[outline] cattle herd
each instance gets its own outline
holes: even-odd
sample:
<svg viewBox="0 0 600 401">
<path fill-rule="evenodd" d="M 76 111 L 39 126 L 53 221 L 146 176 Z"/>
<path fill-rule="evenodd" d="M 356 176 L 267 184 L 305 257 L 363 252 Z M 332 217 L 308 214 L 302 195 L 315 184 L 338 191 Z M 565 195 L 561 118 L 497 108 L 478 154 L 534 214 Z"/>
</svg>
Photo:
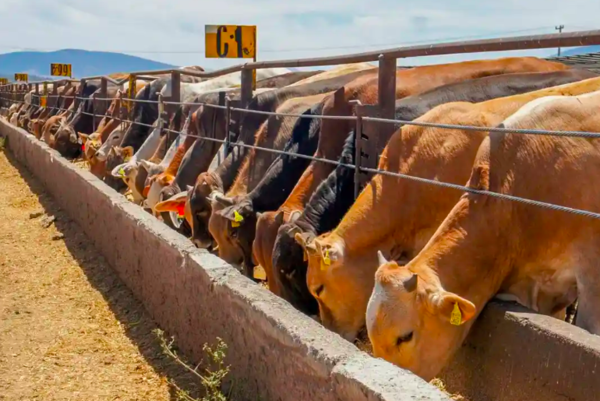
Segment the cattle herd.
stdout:
<svg viewBox="0 0 600 401">
<path fill-rule="evenodd" d="M 595 218 L 474 192 L 409 180 L 393 174 L 374 174 L 354 198 L 355 131 L 353 100 L 373 105 L 378 99 L 378 68 L 368 64 L 352 64 L 324 71 L 294 72 L 284 69 L 258 69 L 257 89 L 245 110 L 226 111 L 222 106 L 223 92 L 232 100 L 241 97 L 239 73 L 202 81 L 182 80 L 180 106 L 168 122 L 157 101 L 171 92 L 170 75 L 136 83 L 138 90 L 130 118 L 125 118 L 123 88 L 110 84 L 106 93 L 111 103 L 106 113 L 95 117 L 93 96 L 101 91 L 98 82 L 88 81 L 77 109 L 73 100 L 79 84 L 58 85 L 55 107 L 36 107 L 33 92 L 8 108 L 8 121 L 25 129 L 69 159 L 84 158 L 92 173 L 201 247 L 214 252 L 255 281 L 257 266 L 262 267 L 269 290 L 351 342 L 367 334 L 376 355 L 410 370 L 428 380 L 437 375 L 459 347 L 486 303 L 494 297 L 513 300 L 538 312 L 565 319 L 567 310 L 575 310 L 575 324 L 597 335 L 600 331 L 600 225 Z M 600 187 L 590 180 L 600 174 L 600 138 L 553 133 L 529 135 L 485 128 L 600 132 L 600 76 L 588 70 L 574 69 L 560 63 L 527 56 L 400 69 L 396 70 L 396 130 L 388 140 L 375 141 L 379 158 L 379 170 L 600 213 Z M 339 163 L 325 163 L 314 158 L 325 158 Z"/>
</svg>

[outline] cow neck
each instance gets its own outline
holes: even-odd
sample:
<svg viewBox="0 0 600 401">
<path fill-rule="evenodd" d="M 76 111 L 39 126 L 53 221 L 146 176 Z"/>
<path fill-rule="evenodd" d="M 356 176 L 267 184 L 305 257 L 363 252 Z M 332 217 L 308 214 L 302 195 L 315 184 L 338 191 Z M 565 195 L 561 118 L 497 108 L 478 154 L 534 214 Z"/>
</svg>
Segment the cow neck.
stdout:
<svg viewBox="0 0 600 401">
<path fill-rule="evenodd" d="M 219 149 L 220 145 L 217 142 L 197 140 L 190 148 L 184 157 L 175 177 L 174 183 L 180 188 L 184 188 L 188 185 L 193 185 L 199 175 L 208 170 L 215 154 Z M 198 129 L 203 131 L 203 136 L 220 139 L 224 139 L 225 136 L 224 125 L 219 123 L 225 117 L 222 109 L 204 108 L 198 118 Z M 207 131 L 205 123 L 208 119 L 211 121 L 209 129 Z"/>
<path fill-rule="evenodd" d="M 412 271 L 424 278 L 438 290 L 442 289 L 456 294 L 474 303 L 479 313 L 488 301 L 500 290 L 503 282 L 510 272 L 511 264 L 510 251 L 516 240 L 506 235 L 506 231 L 501 229 L 502 225 L 501 219 L 510 219 L 509 202 L 494 202 L 502 208 L 501 213 L 477 213 L 476 209 L 484 211 L 486 199 L 482 197 L 463 196 L 451 212 L 427 245 L 407 266 Z M 498 252 L 501 248 L 505 252 Z"/>
<path fill-rule="evenodd" d="M 134 154 L 129 163 L 133 164 L 139 160 L 145 159 L 149 159 L 153 155 L 156 150 L 158 146 L 160 141 L 160 137 L 162 130 L 160 125 L 157 120 L 157 125 L 135 154 Z"/>
<path fill-rule="evenodd" d="M 183 128 L 179 134 L 168 149 L 165 156 L 159 164 L 162 168 L 166 170 L 169 166 L 175 157 L 179 150 L 186 140 L 188 136 L 188 131 L 189 123 L 190 119 L 187 119 L 185 124 Z"/>
<path fill-rule="evenodd" d="M 193 144 L 198 138 L 196 112 L 190 117 L 192 118 L 187 119 L 183 129 L 181 133 L 182 137 L 182 142 L 177 148 L 177 150 L 174 155 L 165 172 L 165 174 L 168 174 L 172 176 L 175 176 L 187 151 Z"/>
</svg>

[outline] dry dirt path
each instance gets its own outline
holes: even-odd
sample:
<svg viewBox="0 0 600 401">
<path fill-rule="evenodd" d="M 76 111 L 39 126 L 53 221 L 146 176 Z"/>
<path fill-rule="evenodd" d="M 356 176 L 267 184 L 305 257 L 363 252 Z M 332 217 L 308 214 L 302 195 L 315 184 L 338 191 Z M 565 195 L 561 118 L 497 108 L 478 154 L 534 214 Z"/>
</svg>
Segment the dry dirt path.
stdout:
<svg viewBox="0 0 600 401">
<path fill-rule="evenodd" d="M 78 226 L 65 215 L 44 191 L 41 185 L 5 151 L 0 151 L 0 400 L 178 400 L 177 394 L 166 378 L 197 396 L 197 389 L 193 378 L 161 352 L 158 340 L 152 332 L 156 327 L 143 308 L 110 268 Z M 42 227 L 46 215 L 56 216 L 56 221 L 46 228 Z M 38 217 L 30 217 L 36 213 L 44 213 Z"/>
</svg>

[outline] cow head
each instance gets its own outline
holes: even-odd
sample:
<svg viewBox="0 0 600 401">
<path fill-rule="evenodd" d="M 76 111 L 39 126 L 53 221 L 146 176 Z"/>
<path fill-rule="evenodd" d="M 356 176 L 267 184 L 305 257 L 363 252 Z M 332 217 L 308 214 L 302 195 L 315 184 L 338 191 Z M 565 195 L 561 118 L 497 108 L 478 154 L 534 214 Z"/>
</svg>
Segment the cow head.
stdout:
<svg viewBox="0 0 600 401">
<path fill-rule="evenodd" d="M 214 192 L 210 195 L 212 212 L 209 221 L 208 228 L 211 235 L 217 243 L 219 253 L 219 257 L 232 264 L 239 265 L 244 261 L 244 256 L 243 251 L 231 240 L 237 237 L 237 231 L 235 229 L 242 227 L 243 217 L 236 211 L 230 208 L 237 202 L 235 198 L 228 197 L 219 192 Z M 225 210 L 225 215 L 220 213 Z M 229 218 L 237 220 L 233 221 Z M 229 235 L 233 234 L 233 238 Z"/>
<path fill-rule="evenodd" d="M 252 246 L 255 236 L 257 215 L 255 211 L 251 200 L 245 197 L 230 206 L 216 212 L 211 217 L 210 228 L 220 227 L 220 231 L 217 235 L 211 231 L 211 233 L 217 242 L 220 256 L 227 261 L 224 256 L 229 255 L 234 255 L 229 257 L 237 258 L 238 253 L 242 254 L 244 266 L 247 268 L 247 273 L 252 279 L 252 269 L 255 264 L 253 259 Z M 235 259 L 229 263 L 236 263 Z"/>
<path fill-rule="evenodd" d="M 426 380 L 431 380 L 448 360 L 454 350 L 464 337 L 467 324 L 476 314 L 476 308 L 473 303 L 455 294 L 443 289 L 434 273 L 422 277 L 413 272 L 409 265 L 401 266 L 394 262 L 388 262 L 380 251 L 378 257 L 380 266 L 375 276 L 375 282 L 366 313 L 366 323 L 375 356 L 383 358 L 397 365 L 410 370 Z"/>
<path fill-rule="evenodd" d="M 364 263 L 372 263 L 376 268 L 375 261 L 367 259 L 359 261 L 353 256 L 354 261 L 352 271 L 348 275 L 348 266 L 345 266 L 346 250 L 345 240 L 334 233 L 327 233 L 311 241 L 310 238 L 311 234 L 295 234 L 295 238 L 299 244 L 303 246 L 308 263 L 307 278 L 308 289 L 318 302 L 321 321 L 325 327 L 336 332 L 349 341 L 354 341 L 359 332 L 364 328 L 364 315 L 373 281 L 373 270 L 364 269 Z M 370 276 L 366 271 L 371 271 Z"/>
<path fill-rule="evenodd" d="M 171 174 L 163 172 L 157 174 L 149 175 L 148 181 L 145 188 L 143 194 L 146 198 L 146 205 L 156 213 L 157 212 L 155 208 L 156 204 L 162 201 L 161 195 L 163 188 L 169 185 L 174 181 L 175 177 Z"/>
<path fill-rule="evenodd" d="M 191 215 L 192 241 L 198 248 L 210 248 L 213 244 L 213 239 L 209 231 L 209 222 L 212 212 L 212 197 L 218 193 L 223 192 L 223 187 L 218 177 L 212 173 L 208 172 L 204 172 L 199 175 L 194 186 L 191 191 L 188 201 Z"/>
<path fill-rule="evenodd" d="M 306 279 L 308 264 L 305 251 L 301 244 L 296 241 L 295 237 L 298 233 L 302 243 L 310 243 L 316 237 L 311 228 L 303 227 L 300 223 L 293 220 L 296 216 L 292 215 L 289 222 L 281 225 L 278 230 L 272 253 L 272 271 L 273 283 L 269 282 L 269 286 L 274 285 L 279 296 L 291 303 L 294 307 L 309 315 L 314 315 L 318 313 L 318 305 L 315 299 L 309 291 L 306 283 Z"/>
<path fill-rule="evenodd" d="M 112 146 L 108 151 L 106 160 L 105 165 L 105 172 L 113 170 L 118 164 L 122 163 L 123 159 L 123 149 L 117 146 Z M 102 180 L 108 185 L 112 188 L 119 192 L 125 190 L 127 187 L 121 178 L 116 178 L 109 174 L 104 174 Z"/>
<path fill-rule="evenodd" d="M 108 158 L 109 152 L 113 147 L 119 147 L 124 137 L 124 131 L 120 129 L 115 129 L 108 137 L 104 143 L 100 143 L 100 147 L 94 151 L 93 157 L 100 162 L 106 162 Z M 113 160 L 110 164 L 117 165 L 124 162 L 124 161 Z M 121 154 L 123 152 L 113 152 L 113 157 Z M 100 139 L 100 136 L 97 138 Z"/>
<path fill-rule="evenodd" d="M 57 131 L 56 135 L 54 135 L 53 147 L 63 156 L 69 158 L 77 158 L 81 153 L 81 140 L 73 128 L 64 120 L 60 120 L 60 126 Z"/>
<path fill-rule="evenodd" d="M 91 134 L 87 134 L 79 133 L 80 139 L 81 137 L 83 154 L 84 158 L 92 164 L 99 162 L 95 157 L 98 150 L 102 144 L 100 139 L 100 135 L 96 133 Z"/>
</svg>

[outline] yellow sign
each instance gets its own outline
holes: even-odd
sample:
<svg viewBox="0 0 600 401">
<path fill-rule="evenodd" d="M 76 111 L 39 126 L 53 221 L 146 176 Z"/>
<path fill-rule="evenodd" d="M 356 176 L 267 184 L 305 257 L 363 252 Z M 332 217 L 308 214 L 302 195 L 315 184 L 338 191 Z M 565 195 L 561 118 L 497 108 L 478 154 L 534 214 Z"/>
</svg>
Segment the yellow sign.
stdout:
<svg viewBox="0 0 600 401">
<path fill-rule="evenodd" d="M 8 83 L 8 79 L 6 78 L 0 78 L 0 85 L 7 85 Z"/>
<path fill-rule="evenodd" d="M 255 58 L 256 54 L 256 26 L 228 25 L 205 25 L 205 58 Z"/>
<path fill-rule="evenodd" d="M 51 66 L 51 75 L 53 76 L 57 76 L 72 77 L 72 65 L 68 64 L 52 63 Z"/>
<path fill-rule="evenodd" d="M 136 78 L 134 75 L 130 75 L 129 78 L 129 85 L 127 93 L 127 97 L 130 99 L 135 99 L 137 93 L 136 88 Z M 126 101 L 126 106 L 129 112 L 133 109 L 134 102 L 132 101 Z"/>
<path fill-rule="evenodd" d="M 28 74 L 20 73 L 15 73 L 15 81 L 28 82 Z"/>
</svg>

